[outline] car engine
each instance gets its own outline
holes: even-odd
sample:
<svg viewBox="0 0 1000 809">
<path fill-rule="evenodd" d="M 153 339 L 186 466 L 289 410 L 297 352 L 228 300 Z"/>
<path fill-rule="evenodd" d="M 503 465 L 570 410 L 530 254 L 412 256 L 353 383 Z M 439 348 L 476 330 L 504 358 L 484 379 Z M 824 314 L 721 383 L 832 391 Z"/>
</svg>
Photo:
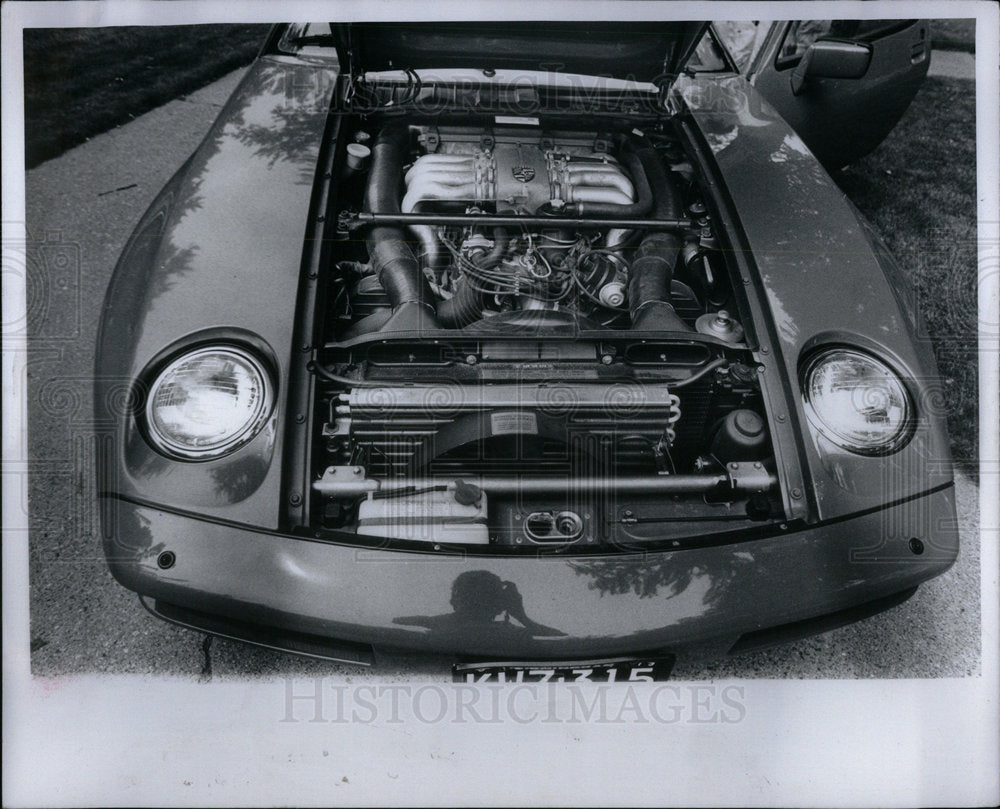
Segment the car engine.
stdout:
<svg viewBox="0 0 1000 809">
<path fill-rule="evenodd" d="M 454 126 L 391 121 L 374 132 L 360 126 L 344 139 L 337 240 L 330 247 L 323 309 L 324 341 L 318 362 L 312 509 L 316 526 L 399 540 L 509 546 L 598 546 L 703 531 L 733 519 L 765 520 L 780 512 L 769 467 L 772 451 L 752 357 L 746 347 L 737 298 L 691 168 L 675 139 L 662 132 L 574 130 L 527 125 Z"/>
<path fill-rule="evenodd" d="M 343 268 L 359 277 L 349 296 L 351 309 L 362 316 L 347 331 L 348 336 L 407 325 L 487 329 L 501 324 L 575 322 L 589 328 L 630 328 L 685 329 L 671 300 L 673 267 L 682 247 L 677 234 L 617 226 L 616 221 L 651 215 L 669 220 L 683 216 L 679 195 L 654 149 L 633 136 L 615 138 L 598 132 L 549 132 L 424 126 L 383 130 L 371 149 L 372 164 L 366 194 L 366 208 L 401 214 L 399 222 L 411 221 L 405 229 L 374 228 L 369 238 L 371 261 Z M 682 306 L 697 305 L 693 290 L 681 284 L 676 291 Z M 522 317 L 513 312 L 567 312 L 571 317 Z M 651 181 L 667 191 L 654 198 Z M 413 313 L 413 304 L 418 302 L 427 314 Z M 433 214 L 453 215 L 434 224 Z M 369 150 L 363 143 L 355 143 L 356 151 Z M 514 225 L 491 222 L 498 216 Z M 457 218 L 469 224 L 443 224 Z M 579 227 L 588 219 L 596 226 Z"/>
</svg>

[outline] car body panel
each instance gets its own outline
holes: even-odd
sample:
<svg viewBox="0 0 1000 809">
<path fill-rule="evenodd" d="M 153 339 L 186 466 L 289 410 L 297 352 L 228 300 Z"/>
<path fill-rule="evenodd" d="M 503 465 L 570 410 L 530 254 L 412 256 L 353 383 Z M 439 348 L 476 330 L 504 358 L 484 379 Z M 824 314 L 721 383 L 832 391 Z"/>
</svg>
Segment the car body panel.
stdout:
<svg viewBox="0 0 1000 809">
<path fill-rule="evenodd" d="M 946 518 L 955 512 L 952 487 L 915 501 L 816 527 L 789 526 L 766 539 L 669 552 L 601 555 L 530 554 L 519 557 L 443 555 L 433 551 L 405 553 L 378 547 L 361 548 L 257 531 L 117 500 L 117 513 L 122 529 L 104 541 L 111 568 L 119 582 L 152 598 L 240 620 L 381 646 L 475 656 L 556 659 L 660 649 L 674 651 L 703 644 L 731 645 L 742 634 L 830 613 L 910 588 L 950 567 L 957 552 L 957 527 Z M 512 621 L 502 603 L 478 612 L 460 607 L 461 581 L 512 583 L 531 624 Z M 927 525 L 909 527 L 923 537 L 925 551 L 917 556 L 909 547 L 910 533 L 886 532 L 886 524 L 904 524 L 913 508 L 926 515 Z M 159 569 L 158 560 L 168 550 L 177 560 L 168 570 Z"/>
<path fill-rule="evenodd" d="M 838 167 L 853 162 L 868 153 L 882 142 L 904 113 L 924 80 L 930 63 L 930 26 L 926 20 L 911 20 L 856 36 L 832 37 L 868 44 L 871 48 L 871 60 L 865 75 L 858 79 L 810 78 L 801 95 L 793 94 L 790 78 L 801 58 L 781 58 L 782 44 L 793 22 L 775 23 L 748 72 L 749 80 L 797 133 L 825 166 Z"/>
<path fill-rule="evenodd" d="M 792 129 L 743 77 L 711 78 L 680 78 L 674 89 L 702 135 L 704 149 L 709 149 L 750 253 L 746 257 L 756 266 L 755 281 L 770 313 L 779 342 L 757 356 L 763 364 L 780 360 L 787 379 L 796 388 L 801 357 L 821 344 L 852 344 L 860 346 L 889 362 L 907 381 L 920 421 L 912 441 L 900 451 L 883 457 L 864 457 L 804 438 L 820 520 L 915 494 L 952 480 L 950 449 L 940 418 L 941 382 L 928 340 L 920 335 L 887 276 L 899 277 L 887 250 L 877 247 L 874 235 Z M 797 411 L 799 424 L 806 424 L 798 395 L 790 403 Z"/>
<path fill-rule="evenodd" d="M 277 406 L 268 427 L 244 448 L 224 458 L 202 463 L 175 461 L 156 453 L 142 436 L 139 421 L 130 413 L 110 414 L 120 422 L 114 450 L 118 459 L 112 479 L 100 482 L 105 488 L 220 516 L 234 516 L 257 525 L 276 526 L 281 469 L 273 460 L 280 457 L 285 398 L 303 252 L 317 162 L 336 76 L 332 70 L 288 59 L 261 58 L 254 63 L 192 159 L 182 169 L 140 223 L 138 235 L 126 249 L 107 294 L 96 369 L 96 402 L 104 408 L 120 400 L 123 379 L 134 385 L 132 401 L 139 401 L 150 379 L 143 373 L 183 348 L 208 340 L 244 342 L 254 346 L 269 362 L 277 391 Z"/>
</svg>

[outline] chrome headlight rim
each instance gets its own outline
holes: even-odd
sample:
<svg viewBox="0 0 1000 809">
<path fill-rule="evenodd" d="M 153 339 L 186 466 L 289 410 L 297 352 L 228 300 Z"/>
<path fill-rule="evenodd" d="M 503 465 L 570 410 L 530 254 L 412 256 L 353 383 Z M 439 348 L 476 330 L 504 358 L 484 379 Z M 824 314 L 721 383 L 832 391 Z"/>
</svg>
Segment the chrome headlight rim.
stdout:
<svg viewBox="0 0 1000 809">
<path fill-rule="evenodd" d="M 159 453 L 171 459 L 192 462 L 212 461 L 232 454 L 253 441 L 273 414 L 275 406 L 275 388 L 271 371 L 266 361 L 252 348 L 230 342 L 214 342 L 186 347 L 159 364 L 145 377 L 150 380 L 142 413 L 141 426 L 148 443 Z M 261 394 L 251 415 L 238 430 L 224 438 L 196 447 L 175 440 L 160 429 L 154 413 L 156 406 L 156 393 L 166 378 L 183 364 L 207 355 L 219 355 L 228 356 L 246 364 L 259 381 Z"/>
<path fill-rule="evenodd" d="M 882 457 L 893 454 L 906 446 L 913 436 L 916 428 L 916 412 L 913 396 L 905 377 L 888 361 L 868 350 L 851 345 L 836 345 L 826 344 L 811 351 L 804 359 L 800 367 L 800 390 L 804 409 L 810 428 L 840 449 L 858 456 L 869 457 Z M 834 360 L 838 357 L 864 361 L 883 374 L 897 387 L 904 410 L 903 415 L 896 430 L 889 438 L 876 444 L 859 444 L 837 431 L 817 410 L 812 401 L 810 381 L 820 365 Z"/>
</svg>

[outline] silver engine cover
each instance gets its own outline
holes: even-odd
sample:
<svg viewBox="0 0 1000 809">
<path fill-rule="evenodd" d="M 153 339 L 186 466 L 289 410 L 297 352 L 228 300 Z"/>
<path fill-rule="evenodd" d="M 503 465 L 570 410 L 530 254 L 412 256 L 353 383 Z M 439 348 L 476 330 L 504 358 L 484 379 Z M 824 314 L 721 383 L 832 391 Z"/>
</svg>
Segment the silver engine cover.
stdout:
<svg viewBox="0 0 1000 809">
<path fill-rule="evenodd" d="M 462 202 L 472 205 L 490 204 L 533 215 L 543 204 L 550 203 L 557 207 L 564 203 L 585 201 L 627 205 L 635 200 L 635 192 L 631 179 L 615 158 L 608 153 L 596 151 L 594 145 L 572 140 L 561 142 L 542 137 L 537 129 L 529 132 L 496 134 L 484 143 L 481 137 L 471 138 L 467 135 L 450 138 L 445 134 L 435 141 L 438 151 L 420 156 L 405 175 L 406 191 L 402 205 L 402 212 L 411 212 L 419 203 L 435 201 Z"/>
</svg>

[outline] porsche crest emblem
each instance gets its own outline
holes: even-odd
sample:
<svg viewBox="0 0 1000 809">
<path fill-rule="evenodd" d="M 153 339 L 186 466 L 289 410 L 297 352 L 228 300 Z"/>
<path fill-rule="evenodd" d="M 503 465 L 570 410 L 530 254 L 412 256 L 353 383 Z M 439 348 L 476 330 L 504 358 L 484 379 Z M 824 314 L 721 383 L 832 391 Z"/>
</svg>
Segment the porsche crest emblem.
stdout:
<svg viewBox="0 0 1000 809">
<path fill-rule="evenodd" d="M 518 181 L 524 183 L 530 182 L 535 176 L 535 170 L 533 167 L 524 165 L 516 165 L 512 167 L 513 177 Z"/>
</svg>

